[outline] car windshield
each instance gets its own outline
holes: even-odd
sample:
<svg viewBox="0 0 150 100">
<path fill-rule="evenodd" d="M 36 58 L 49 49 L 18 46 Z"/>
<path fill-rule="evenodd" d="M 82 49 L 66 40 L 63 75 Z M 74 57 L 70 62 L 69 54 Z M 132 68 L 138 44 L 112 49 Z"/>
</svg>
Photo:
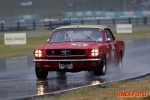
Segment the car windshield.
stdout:
<svg viewBox="0 0 150 100">
<path fill-rule="evenodd" d="M 92 41 L 103 42 L 102 34 L 102 30 L 97 28 L 67 28 L 65 29 L 59 29 L 55 31 L 53 36 L 51 40 L 51 42 L 56 42 L 71 41 Z"/>
</svg>

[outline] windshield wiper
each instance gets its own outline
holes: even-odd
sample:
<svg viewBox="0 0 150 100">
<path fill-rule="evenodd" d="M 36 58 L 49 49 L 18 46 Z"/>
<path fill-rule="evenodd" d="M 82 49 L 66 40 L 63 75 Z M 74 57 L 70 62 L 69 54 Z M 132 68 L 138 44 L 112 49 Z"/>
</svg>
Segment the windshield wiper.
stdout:
<svg viewBox="0 0 150 100">
<path fill-rule="evenodd" d="M 90 36 L 86 34 L 82 33 L 83 35 L 87 37 L 93 39 L 91 40 L 97 41 L 95 39 Z"/>
<path fill-rule="evenodd" d="M 67 35 L 68 35 L 69 38 L 72 43 L 72 39 L 70 35 L 65 31 L 63 32 Z"/>
</svg>

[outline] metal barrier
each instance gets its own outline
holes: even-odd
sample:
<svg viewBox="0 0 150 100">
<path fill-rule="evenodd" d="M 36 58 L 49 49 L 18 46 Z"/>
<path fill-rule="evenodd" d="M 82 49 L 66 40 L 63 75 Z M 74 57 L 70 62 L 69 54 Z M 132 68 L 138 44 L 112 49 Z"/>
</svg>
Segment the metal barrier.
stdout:
<svg viewBox="0 0 150 100">
<path fill-rule="evenodd" d="M 64 20 L 60 20 L 60 19 L 56 21 L 50 21 L 52 20 L 46 21 L 47 20 L 41 21 L 32 21 L 16 22 L 9 22 L 1 23 L 0 26 L 0 31 L 18 30 L 33 30 L 41 28 L 46 28 L 50 29 L 65 25 L 72 25 L 87 24 L 108 25 L 125 24 L 141 25 L 145 25 L 150 24 L 150 17 L 135 17 L 133 18 L 108 18 L 98 19 L 94 18 L 88 19 L 89 18 L 85 19 L 80 19 L 70 20 L 72 19 Z"/>
</svg>

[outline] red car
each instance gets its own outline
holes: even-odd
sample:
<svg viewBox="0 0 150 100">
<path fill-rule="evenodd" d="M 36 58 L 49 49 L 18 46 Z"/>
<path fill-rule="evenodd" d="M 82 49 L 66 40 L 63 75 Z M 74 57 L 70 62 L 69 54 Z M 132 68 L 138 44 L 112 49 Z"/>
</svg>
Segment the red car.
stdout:
<svg viewBox="0 0 150 100">
<path fill-rule="evenodd" d="M 48 38 L 48 43 L 38 46 L 34 49 L 34 55 L 35 59 L 33 60 L 35 63 L 35 70 L 37 78 L 42 79 L 43 79 L 47 78 L 48 72 L 51 71 L 56 71 L 61 74 L 65 74 L 67 72 L 91 71 L 94 71 L 94 75 L 96 76 L 105 75 L 106 73 L 108 63 L 109 64 L 116 64 L 120 69 L 122 65 L 122 59 L 124 55 L 125 49 L 124 41 L 116 40 L 112 32 L 109 27 L 98 25 L 70 25 L 68 26 L 64 26 L 56 28 L 52 33 L 49 39 Z"/>
</svg>

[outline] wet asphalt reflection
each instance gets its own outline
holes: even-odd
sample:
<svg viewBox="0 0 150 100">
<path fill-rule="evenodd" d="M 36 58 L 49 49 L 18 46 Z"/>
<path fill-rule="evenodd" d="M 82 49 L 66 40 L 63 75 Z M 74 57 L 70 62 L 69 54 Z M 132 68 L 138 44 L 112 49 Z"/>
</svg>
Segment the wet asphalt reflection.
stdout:
<svg viewBox="0 0 150 100">
<path fill-rule="evenodd" d="M 0 100 L 7 99 L 22 97 L 32 95 L 43 95 L 41 94 L 57 91 L 73 88 L 87 85 L 100 83 L 105 82 L 107 82 L 115 80 L 129 77 L 145 73 L 150 71 L 150 53 L 149 55 L 150 47 L 150 39 L 140 39 L 142 40 L 127 41 L 125 42 L 126 48 L 125 55 L 123 61 L 123 68 L 121 72 L 117 71 L 115 67 L 116 66 L 108 66 L 107 74 L 104 76 L 95 77 L 92 72 L 86 72 L 84 71 L 76 73 L 69 73 L 69 72 L 64 76 L 59 76 L 54 72 L 49 72 L 49 74 L 47 80 L 38 80 L 35 75 L 33 59 L 33 56 L 31 55 L 0 60 Z"/>
</svg>

